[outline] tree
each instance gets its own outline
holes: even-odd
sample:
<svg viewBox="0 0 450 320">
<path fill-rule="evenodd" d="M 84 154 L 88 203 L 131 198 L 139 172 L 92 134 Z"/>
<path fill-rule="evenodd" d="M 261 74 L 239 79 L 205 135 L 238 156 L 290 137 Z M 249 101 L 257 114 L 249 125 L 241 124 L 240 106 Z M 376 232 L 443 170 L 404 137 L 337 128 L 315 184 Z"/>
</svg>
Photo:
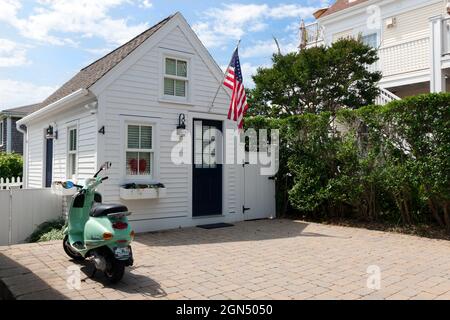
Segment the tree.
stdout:
<svg viewBox="0 0 450 320">
<path fill-rule="evenodd" d="M 259 68 L 253 79 L 255 83 L 255 88 L 249 92 L 249 115 L 264 115 L 274 117 L 310 113 L 318 114 L 323 111 L 328 111 L 334 116 L 339 108 L 357 109 L 363 106 L 372 104 L 378 94 L 377 84 L 381 77 L 381 72 L 372 72 L 366 67 L 375 63 L 378 59 L 376 50 L 364 44 L 361 40 L 343 39 L 334 43 L 329 47 L 314 47 L 297 52 L 284 55 L 278 54 L 273 55 L 273 66 L 269 68 Z"/>
<path fill-rule="evenodd" d="M 18 154 L 12 153 L 8 153 L 0 152 L 0 178 L 10 178 L 15 177 L 22 176 L 22 171 L 23 163 L 22 156 Z"/>
</svg>

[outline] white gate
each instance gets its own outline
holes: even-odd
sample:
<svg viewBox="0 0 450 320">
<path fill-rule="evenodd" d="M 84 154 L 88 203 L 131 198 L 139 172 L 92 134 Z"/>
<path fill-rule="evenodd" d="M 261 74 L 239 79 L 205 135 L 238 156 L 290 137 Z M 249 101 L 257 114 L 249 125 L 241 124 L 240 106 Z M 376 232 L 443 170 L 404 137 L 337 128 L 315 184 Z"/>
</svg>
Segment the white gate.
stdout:
<svg viewBox="0 0 450 320">
<path fill-rule="evenodd" d="M 0 245 L 5 245 L 21 243 L 35 230 L 37 226 L 44 222 L 56 219 L 62 216 L 62 198 L 52 193 L 51 189 L 12 189 L 10 190 L 0 190 Z"/>
<path fill-rule="evenodd" d="M 244 164 L 244 171 L 244 219 L 248 220 L 270 218 L 274 218 L 276 214 L 275 187 L 275 181 L 272 176 L 261 175 L 260 172 L 261 166 L 254 164 Z"/>
</svg>

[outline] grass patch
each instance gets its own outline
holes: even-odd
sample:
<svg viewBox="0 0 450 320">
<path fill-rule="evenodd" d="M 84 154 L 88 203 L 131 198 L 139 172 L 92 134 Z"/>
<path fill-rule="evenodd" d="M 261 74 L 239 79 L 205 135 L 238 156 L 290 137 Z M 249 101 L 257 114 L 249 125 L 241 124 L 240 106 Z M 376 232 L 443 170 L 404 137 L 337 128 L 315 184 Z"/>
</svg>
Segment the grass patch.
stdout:
<svg viewBox="0 0 450 320">
<path fill-rule="evenodd" d="M 62 240 L 64 237 L 63 231 L 66 224 L 63 218 L 58 219 L 49 221 L 43 223 L 39 225 L 33 233 L 28 237 L 26 241 L 30 243 L 37 242 L 42 242 L 54 240 Z"/>
</svg>

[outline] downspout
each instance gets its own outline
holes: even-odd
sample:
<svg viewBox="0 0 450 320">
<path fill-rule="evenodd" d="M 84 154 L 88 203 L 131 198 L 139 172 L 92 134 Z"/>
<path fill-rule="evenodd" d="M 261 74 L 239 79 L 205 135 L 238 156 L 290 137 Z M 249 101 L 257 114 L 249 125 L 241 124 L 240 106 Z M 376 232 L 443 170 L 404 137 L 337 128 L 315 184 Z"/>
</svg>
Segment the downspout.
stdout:
<svg viewBox="0 0 450 320">
<path fill-rule="evenodd" d="M 6 133 L 6 152 L 9 153 L 12 151 L 12 145 L 11 147 L 12 139 L 12 125 L 11 116 L 8 116 L 7 119 L 6 126 L 7 124 Z"/>
<path fill-rule="evenodd" d="M 24 189 L 28 188 L 28 178 L 27 180 L 28 172 L 28 134 L 27 127 L 16 122 L 16 127 L 17 131 L 23 134 L 23 151 L 22 149 L 23 157 L 23 169 L 22 184 L 22 188 Z"/>
</svg>

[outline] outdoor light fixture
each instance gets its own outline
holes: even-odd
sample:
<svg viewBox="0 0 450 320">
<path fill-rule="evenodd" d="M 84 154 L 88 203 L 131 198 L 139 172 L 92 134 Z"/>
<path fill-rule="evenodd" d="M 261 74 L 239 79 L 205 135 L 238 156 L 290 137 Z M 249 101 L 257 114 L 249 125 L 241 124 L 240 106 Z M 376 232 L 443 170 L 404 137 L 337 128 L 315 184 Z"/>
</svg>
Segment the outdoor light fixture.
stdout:
<svg viewBox="0 0 450 320">
<path fill-rule="evenodd" d="M 185 114 L 180 114 L 179 116 L 177 128 L 177 135 L 181 137 L 186 135 Z"/>
<path fill-rule="evenodd" d="M 58 131 L 53 129 L 55 128 L 54 127 L 50 125 L 49 126 L 46 130 L 46 139 L 55 139 L 55 141 L 58 137 Z"/>
</svg>

